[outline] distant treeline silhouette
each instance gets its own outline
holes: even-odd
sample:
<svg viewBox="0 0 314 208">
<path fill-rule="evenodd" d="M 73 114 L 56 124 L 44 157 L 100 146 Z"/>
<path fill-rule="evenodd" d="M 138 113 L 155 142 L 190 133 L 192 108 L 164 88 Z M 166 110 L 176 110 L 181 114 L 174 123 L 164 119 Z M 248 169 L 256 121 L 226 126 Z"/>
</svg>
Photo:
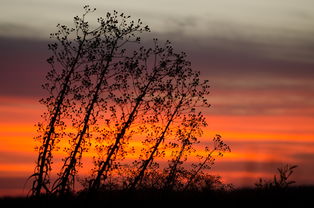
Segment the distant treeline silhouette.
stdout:
<svg viewBox="0 0 314 208">
<path fill-rule="evenodd" d="M 48 108 L 42 116 L 43 120 L 37 124 L 39 134 L 36 138 L 38 155 L 34 174 L 30 177 L 33 183 L 30 195 L 37 196 L 44 194 L 63 195 L 73 192 L 76 178 L 82 165 L 82 159 L 88 151 L 95 151 L 94 164 L 91 175 L 84 180 L 84 191 L 93 192 L 108 190 L 139 190 L 143 189 L 176 190 L 195 190 L 218 187 L 224 187 L 219 176 L 212 176 L 206 171 L 212 167 L 216 158 L 231 150 L 218 135 L 204 143 L 205 150 L 195 151 L 207 123 L 203 113 L 210 106 L 206 98 L 209 93 L 208 80 L 200 79 L 200 72 L 192 69 L 190 62 L 186 60 L 186 54 L 175 52 L 170 41 L 162 44 L 155 38 L 150 48 L 143 47 L 139 34 L 150 31 L 149 26 L 143 26 L 142 20 L 132 21 L 129 16 L 115 11 L 97 19 L 96 25 L 87 23 L 86 16 L 95 10 L 85 5 L 83 15 L 74 17 L 74 26 L 57 25 L 58 31 L 51 34 L 51 38 L 56 41 L 48 45 L 52 55 L 47 61 L 52 66 L 46 77 L 46 83 L 42 85 L 49 95 L 39 101 Z M 63 160 L 63 164 L 56 180 L 50 181 L 54 153 L 61 150 L 60 140 L 69 145 L 64 148 L 67 155 Z M 169 160 L 166 165 L 160 166 L 159 159 Z M 138 158 L 130 162 L 130 155 Z"/>
</svg>

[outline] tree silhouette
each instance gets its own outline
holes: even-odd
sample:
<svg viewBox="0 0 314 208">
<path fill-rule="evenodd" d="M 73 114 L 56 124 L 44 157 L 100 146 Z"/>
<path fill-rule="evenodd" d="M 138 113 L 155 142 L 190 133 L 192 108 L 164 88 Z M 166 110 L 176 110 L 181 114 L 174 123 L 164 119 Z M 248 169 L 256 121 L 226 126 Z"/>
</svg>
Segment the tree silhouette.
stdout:
<svg viewBox="0 0 314 208">
<path fill-rule="evenodd" d="M 87 104 L 82 111 L 84 115 L 81 121 L 77 121 L 79 124 L 77 133 L 73 138 L 73 144 L 70 149 L 70 153 L 68 157 L 64 159 L 64 164 L 62 168 L 60 176 L 54 184 L 53 191 L 62 194 L 71 191 L 71 187 L 74 183 L 74 179 L 77 172 L 77 165 L 80 165 L 80 160 L 85 149 L 86 150 L 88 142 L 85 140 L 90 137 L 89 132 L 89 127 L 97 122 L 97 110 L 94 109 L 96 105 L 102 104 L 101 109 L 97 109 L 106 111 L 106 99 L 104 96 L 108 90 L 108 77 L 120 75 L 119 66 L 124 63 L 119 60 L 124 56 L 125 50 L 121 48 L 128 42 L 139 42 L 139 38 L 135 37 L 135 33 L 141 32 L 150 30 L 146 27 L 142 27 L 140 21 L 136 24 L 132 21 L 128 22 L 129 17 L 122 14 L 119 15 L 115 10 L 112 16 L 109 12 L 105 19 L 99 19 L 98 21 L 100 26 L 95 30 L 92 31 L 93 37 L 97 44 L 92 50 L 93 62 L 97 56 L 97 62 L 89 67 L 86 66 L 84 70 L 84 74 L 90 81 L 91 71 L 97 75 L 94 81 L 94 87 L 89 90 L 85 98 L 87 98 Z M 75 95 L 81 99 L 84 98 L 81 93 Z M 88 82 L 87 86 L 90 88 L 91 84 L 92 83 Z M 88 23 L 86 23 L 86 27 L 88 27 Z"/>
<path fill-rule="evenodd" d="M 73 28 L 58 24 L 58 31 L 50 36 L 58 41 L 49 45 L 49 49 L 53 52 L 53 56 L 48 59 L 51 69 L 47 76 L 47 83 L 42 86 L 49 92 L 49 97 L 40 101 L 47 106 L 47 113 L 43 114 L 44 121 L 38 124 L 40 134 L 36 139 L 40 142 L 38 159 L 33 177 L 32 195 L 49 194 L 63 195 L 75 191 L 74 184 L 85 153 L 93 146 L 97 154 L 94 158 L 94 167 L 91 174 L 86 180 L 85 189 L 89 192 L 97 192 L 107 188 L 119 188 L 133 190 L 149 187 L 168 190 L 184 190 L 217 180 L 203 172 L 211 168 L 216 157 L 215 152 L 221 157 L 223 152 L 230 151 L 229 147 L 223 143 L 220 136 L 213 138 L 214 148 L 206 147 L 206 156 L 199 156 L 202 161 L 190 168 L 183 165 L 190 159 L 195 157 L 196 147 L 207 123 L 202 111 L 210 106 L 207 101 L 209 90 L 208 81 L 200 79 L 200 72 L 193 70 L 185 54 L 175 52 L 171 43 L 160 44 L 158 40 L 154 38 L 152 47 L 143 47 L 139 33 L 150 31 L 147 26 L 143 26 L 141 20 L 133 22 L 129 16 L 117 12 L 107 13 L 105 17 L 98 18 L 96 26 L 90 25 L 84 17 L 94 11 L 85 5 L 82 17 L 75 16 Z M 55 181 L 50 185 L 50 175 L 53 153 L 59 149 L 58 143 L 62 140 L 68 142 L 64 149 L 67 155 L 63 159 L 63 164 Z M 169 158 L 167 166 L 161 169 L 158 160 Z M 128 157 L 135 154 L 138 158 L 132 162 Z M 133 47 L 128 43 L 137 43 Z M 140 144 L 135 148 L 134 142 Z"/>
<path fill-rule="evenodd" d="M 207 108 L 209 105 L 205 96 L 209 94 L 207 81 L 201 82 L 199 77 L 199 73 L 192 70 L 188 61 L 185 61 L 185 54 L 181 54 L 179 63 L 183 63 L 182 70 L 176 72 L 176 76 L 167 83 L 168 84 L 166 89 L 165 96 L 157 101 L 161 103 L 156 103 L 153 111 L 159 119 L 163 121 L 163 126 L 157 126 L 151 130 L 154 134 L 149 136 L 147 141 L 152 144 L 148 151 L 145 148 L 145 158 L 141 160 L 138 168 L 138 172 L 134 179 L 130 185 L 130 189 L 135 189 L 141 182 L 149 166 L 154 166 L 154 157 L 164 156 L 164 152 L 160 150 L 160 146 L 167 138 L 172 136 L 175 128 L 182 128 L 182 119 L 184 119 L 186 114 L 191 115 L 197 113 L 198 109 L 203 107 Z M 173 128 L 172 126 L 175 122 L 181 124 Z M 202 122 L 202 120 L 195 120 L 195 122 Z"/>
<path fill-rule="evenodd" d="M 121 109 L 122 113 L 118 120 L 122 121 L 122 123 L 118 121 L 119 129 L 115 134 L 116 138 L 113 145 L 109 147 L 106 159 L 102 161 L 98 161 L 98 166 L 97 175 L 95 179 L 91 181 L 91 189 L 98 189 L 100 184 L 101 177 L 105 180 L 112 163 L 112 159 L 115 155 L 121 146 L 121 141 L 132 124 L 141 124 L 142 133 L 146 125 L 158 122 L 157 115 L 153 116 L 152 113 L 152 109 L 154 109 L 154 113 L 160 114 L 162 110 L 160 104 L 167 105 L 160 102 L 166 97 L 164 96 L 172 96 L 171 94 L 173 90 L 172 82 L 178 81 L 177 76 L 185 69 L 184 65 L 187 63 L 182 60 L 182 55 L 174 53 L 172 47 L 168 41 L 164 47 L 158 46 L 156 39 L 154 49 L 148 49 L 140 48 L 138 52 L 134 51 L 134 56 L 130 57 L 125 60 L 126 71 L 125 72 L 130 81 L 122 79 L 124 83 L 116 84 L 120 91 L 124 92 L 122 96 L 117 99 L 117 96 L 113 96 L 116 105 Z M 148 66 L 149 58 L 153 57 L 151 66 Z M 123 109 L 126 108 L 127 104 L 129 111 L 125 113 Z M 115 108 L 112 108 L 114 112 L 119 111 Z M 159 106 L 159 109 L 156 109 L 152 106 Z M 140 116 L 141 120 L 136 119 Z M 145 115 L 149 115 L 146 119 Z M 115 113 L 113 117 L 116 117 Z"/>
<path fill-rule="evenodd" d="M 182 127 L 177 130 L 176 135 L 180 143 L 173 146 L 177 147 L 173 152 L 173 158 L 170 160 L 168 168 L 165 170 L 166 174 L 165 180 L 164 189 L 168 191 L 175 189 L 176 190 L 180 190 L 183 186 L 182 182 L 186 176 L 188 172 L 182 165 L 189 158 L 187 158 L 192 152 L 196 152 L 192 145 L 199 143 L 197 137 L 202 135 L 202 127 L 207 125 L 205 119 L 201 113 L 197 114 L 191 114 L 183 118 Z"/>
<path fill-rule="evenodd" d="M 92 44 L 93 40 L 88 40 L 88 37 L 91 33 L 87 31 L 88 27 L 84 19 L 86 15 L 92 10 L 87 6 L 84 7 L 85 12 L 80 19 L 77 15 L 74 19 L 75 28 L 68 28 L 67 26 L 57 24 L 58 32 L 51 34 L 51 38 L 57 38 L 58 43 L 49 44 L 49 49 L 54 55 L 47 59 L 52 68 L 46 77 L 48 82 L 43 85 L 43 88 L 49 92 L 49 96 L 45 99 L 40 99 L 42 104 L 46 105 L 48 112 L 43 114 L 44 121 L 37 124 L 40 135 L 35 138 L 37 140 L 42 144 L 38 149 L 39 152 L 36 164 L 35 173 L 31 176 L 35 178 L 32 188 L 32 195 L 40 195 L 42 190 L 49 193 L 48 184 L 50 183 L 49 174 L 53 157 L 52 152 L 59 141 L 63 136 L 62 132 L 65 125 L 62 119 L 68 116 L 68 106 L 71 105 L 71 100 L 68 96 L 71 89 L 71 84 L 78 80 L 77 71 L 81 66 L 86 58 L 87 53 L 86 49 L 88 44 Z M 75 33 L 77 36 L 74 40 L 70 40 L 71 33 Z M 61 68 L 61 72 L 57 71 L 59 66 Z M 83 37 L 77 35 L 83 33 Z"/>
<path fill-rule="evenodd" d="M 205 147 L 205 151 L 207 152 L 206 156 L 199 156 L 202 161 L 193 165 L 193 168 L 189 175 L 190 175 L 184 189 L 185 190 L 189 189 L 192 186 L 197 186 L 197 181 L 198 177 L 200 177 L 204 176 L 204 170 L 209 169 L 213 166 L 216 159 L 216 157 L 222 157 L 225 151 L 226 152 L 231 152 L 230 147 L 223 142 L 220 135 L 216 135 L 213 139 L 213 148 L 208 147 L 208 146 Z M 216 155 L 213 154 L 216 153 Z"/>
</svg>

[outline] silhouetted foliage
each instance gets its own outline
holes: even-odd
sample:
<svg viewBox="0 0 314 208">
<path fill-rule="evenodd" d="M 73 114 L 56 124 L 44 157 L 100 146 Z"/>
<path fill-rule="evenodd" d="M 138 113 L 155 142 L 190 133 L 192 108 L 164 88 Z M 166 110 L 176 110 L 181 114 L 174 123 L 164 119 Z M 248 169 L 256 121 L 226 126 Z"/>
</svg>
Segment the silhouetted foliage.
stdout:
<svg viewBox="0 0 314 208">
<path fill-rule="evenodd" d="M 174 191 L 212 189 L 225 188 L 220 177 L 210 175 L 208 171 L 214 165 L 215 159 L 230 151 L 230 149 L 217 134 L 212 141 L 213 147 L 206 146 L 204 151 L 198 150 L 204 127 L 208 126 L 202 111 L 210 107 L 207 101 L 209 86 L 207 80 L 202 81 L 199 72 L 192 69 L 185 53 L 176 53 L 170 41 L 161 45 L 157 39 L 153 39 L 153 47 L 147 49 L 141 43 L 140 33 L 149 31 L 148 26 L 143 26 L 141 20 L 131 21 L 130 17 L 115 11 L 97 19 L 97 26 L 92 26 L 86 20 L 86 16 L 95 10 L 85 6 L 83 17 L 74 17 L 74 28 L 58 24 L 58 32 L 51 34 L 52 38 L 56 39 L 56 43 L 48 44 L 53 56 L 48 59 L 51 69 L 46 78 L 48 82 L 42 86 L 49 92 L 49 97 L 40 101 L 47 107 L 47 113 L 43 114 L 44 121 L 38 124 L 39 136 L 35 139 L 40 142 L 38 159 L 35 169 L 32 195 L 37 196 L 44 194 L 66 195 L 75 192 L 75 184 L 84 153 L 93 149 L 97 154 L 94 158 L 94 167 L 91 171 L 91 175 L 83 181 L 85 191 L 92 193 L 101 191 L 122 189 L 131 190 L 152 189 Z M 50 175 L 53 152 L 59 150 L 61 139 L 66 146 L 64 150 L 67 155 L 63 160 L 63 164 L 55 181 L 51 184 Z M 133 161 L 129 158 L 138 157 Z"/>
<path fill-rule="evenodd" d="M 292 165 L 286 164 L 286 165 L 280 168 L 277 168 L 278 172 L 279 172 L 279 176 L 277 178 L 277 175 L 274 175 L 273 181 L 260 178 L 258 182 L 256 183 L 255 184 L 256 188 L 263 189 L 283 188 L 286 188 L 292 184 L 297 183 L 294 181 L 289 180 L 289 178 L 292 174 L 294 170 L 294 169 L 298 167 L 297 165 Z"/>
<path fill-rule="evenodd" d="M 65 131 L 66 126 L 64 119 L 72 117 L 69 107 L 76 105 L 73 102 L 73 95 L 80 90 L 79 87 L 74 88 L 74 83 L 80 81 L 81 76 L 78 72 L 83 66 L 85 61 L 91 58 L 88 52 L 88 48 L 95 44 L 92 33 L 88 31 L 88 24 L 84 19 L 87 14 L 91 11 L 89 7 L 85 5 L 84 9 L 85 11 L 81 19 L 80 17 L 74 17 L 74 27 L 70 28 L 64 25 L 57 25 L 58 31 L 51 34 L 51 38 L 56 39 L 57 42 L 48 45 L 49 49 L 53 55 L 46 61 L 52 66 L 46 77 L 47 83 L 43 84 L 43 88 L 48 91 L 49 96 L 46 98 L 39 101 L 47 107 L 47 112 L 42 115 L 44 121 L 37 124 L 39 135 L 35 139 L 41 144 L 37 149 L 39 152 L 36 164 L 35 172 L 31 177 L 35 177 L 32 188 L 32 195 L 40 195 L 42 191 L 49 193 L 50 191 L 48 187 L 50 183 L 49 173 L 51 169 L 52 160 L 53 156 L 52 152 L 56 147 L 57 143 L 65 136 Z"/>
<path fill-rule="evenodd" d="M 60 176 L 53 186 L 53 191 L 62 194 L 72 190 L 71 185 L 73 185 L 78 166 L 79 168 L 83 152 L 88 150 L 89 143 L 88 139 L 90 139 L 92 135 L 89 129 L 96 126 L 97 120 L 104 117 L 100 114 L 107 112 L 108 102 L 110 102 L 112 97 L 116 98 L 115 92 L 118 84 L 124 85 L 123 76 L 127 76 L 124 72 L 124 64 L 123 60 L 125 56 L 125 49 L 121 47 L 130 42 L 135 42 L 139 43 L 139 38 L 134 35 L 139 32 L 148 31 L 148 27 L 142 27 L 140 20 L 136 23 L 128 20 L 130 18 L 122 14 L 118 15 L 116 11 L 112 15 L 108 12 L 105 19 L 98 18 L 99 27 L 87 33 L 92 33 L 94 42 L 88 50 L 90 54 L 90 65 L 85 64 L 82 82 L 80 90 L 74 93 L 75 98 L 81 101 L 78 112 L 83 115 L 79 119 L 74 121 L 74 125 L 79 131 L 75 134 L 71 134 L 72 140 L 72 145 L 69 149 L 69 156 L 64 159 L 64 164 L 61 171 Z M 88 28 L 88 22 L 84 23 Z M 84 95 L 82 91 L 88 92 Z M 115 79 L 111 80 L 112 76 Z"/>
<path fill-rule="evenodd" d="M 223 142 L 220 135 L 216 135 L 216 136 L 213 140 L 213 148 L 205 147 L 205 152 L 208 154 L 205 156 L 201 156 L 203 155 L 198 156 L 202 159 L 202 161 L 196 164 L 192 164 L 193 168 L 191 172 L 187 182 L 184 188 L 184 190 L 192 188 L 196 189 L 200 187 L 204 187 L 200 184 L 204 182 L 204 177 L 205 175 L 205 184 L 209 183 L 208 178 L 204 172 L 204 170 L 206 170 L 211 169 L 217 157 L 222 157 L 224 152 L 231 152 L 230 147 Z M 218 153 L 217 154 L 215 158 L 214 153 Z"/>
</svg>

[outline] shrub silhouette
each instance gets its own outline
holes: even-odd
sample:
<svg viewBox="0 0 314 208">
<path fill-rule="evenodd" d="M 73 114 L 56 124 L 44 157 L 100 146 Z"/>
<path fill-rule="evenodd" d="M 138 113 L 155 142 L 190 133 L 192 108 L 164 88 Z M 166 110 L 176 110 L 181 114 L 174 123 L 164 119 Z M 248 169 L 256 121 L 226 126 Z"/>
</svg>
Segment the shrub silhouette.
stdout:
<svg viewBox="0 0 314 208">
<path fill-rule="evenodd" d="M 223 188 L 220 177 L 211 176 L 208 172 L 214 164 L 216 158 L 231 150 L 217 134 L 212 140 L 213 147 L 206 146 L 203 155 L 198 154 L 196 147 L 201 143 L 199 139 L 203 134 L 203 128 L 207 126 L 206 118 L 201 111 L 210 107 L 206 98 L 209 93 L 208 81 L 200 79 L 200 72 L 192 69 L 185 53 L 176 53 L 170 41 L 162 44 L 156 39 L 153 40 L 153 47 L 147 49 L 141 42 L 140 33 L 149 31 L 148 26 L 143 26 L 141 20 L 133 21 L 129 16 L 115 11 L 97 19 L 97 26 L 91 26 L 86 20 L 86 16 L 95 10 L 85 5 L 83 16 L 74 18 L 74 28 L 59 24 L 57 32 L 50 35 L 57 40 L 48 46 L 53 54 L 48 61 L 52 68 L 46 77 L 47 81 L 43 86 L 49 93 L 48 97 L 40 101 L 47 107 L 47 112 L 43 115 L 44 121 L 38 124 L 39 136 L 35 138 L 40 144 L 38 148 L 38 158 L 33 179 L 32 196 L 44 194 L 64 195 L 75 191 L 74 185 L 85 153 L 92 149 L 98 154 L 94 156 L 94 167 L 91 171 L 91 175 L 83 181 L 84 191 L 91 193 L 107 190 L 125 189 L 130 190 L 148 189 L 171 190 L 194 190 L 218 186 Z M 54 151 L 59 151 L 61 139 L 69 143 L 64 149 L 67 155 L 63 160 L 63 164 L 55 181 L 51 182 L 50 175 Z M 137 159 L 130 162 L 130 158 L 135 155 Z M 199 162 L 188 165 L 195 160 Z"/>
<path fill-rule="evenodd" d="M 298 167 L 297 165 L 292 165 L 286 164 L 285 166 L 278 168 L 277 169 L 279 173 L 279 176 L 274 175 L 273 181 L 270 181 L 260 178 L 258 182 L 255 184 L 256 188 L 263 189 L 282 188 L 286 188 L 292 184 L 296 183 L 294 182 L 296 181 L 290 181 L 289 178 L 292 174 L 294 170 L 294 169 Z"/>
</svg>

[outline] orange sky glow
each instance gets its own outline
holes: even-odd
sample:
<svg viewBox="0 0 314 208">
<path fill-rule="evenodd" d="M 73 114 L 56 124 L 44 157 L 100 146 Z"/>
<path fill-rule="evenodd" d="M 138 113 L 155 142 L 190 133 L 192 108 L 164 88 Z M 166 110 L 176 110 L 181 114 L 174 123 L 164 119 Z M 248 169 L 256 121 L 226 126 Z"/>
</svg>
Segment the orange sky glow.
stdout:
<svg viewBox="0 0 314 208">
<path fill-rule="evenodd" d="M 231 183 L 238 187 L 248 186 L 253 187 L 259 178 L 272 178 L 277 172 L 277 168 L 287 164 L 298 165 L 292 176 L 297 185 L 314 185 L 314 35 L 314 1 L 304 0 L 266 1 L 236 0 L 199 0 L 197 4 L 187 0 L 158 1 L 140 0 L 133 1 L 111 0 L 87 0 L 83 2 L 98 9 L 88 17 L 92 27 L 96 25 L 97 17 L 105 16 L 106 12 L 116 10 L 131 16 L 135 20 L 140 19 L 151 28 L 151 33 L 143 34 L 142 43 L 144 47 L 150 47 L 152 39 L 157 37 L 162 43 L 169 39 L 177 52 L 184 51 L 194 70 L 199 70 L 201 79 L 208 79 L 211 88 L 208 100 L 212 107 L 204 111 L 208 124 L 201 139 L 202 145 L 197 147 L 197 152 L 201 154 L 205 145 L 209 145 L 212 138 L 217 134 L 221 135 L 224 142 L 229 145 L 232 151 L 219 158 L 211 170 L 212 174 L 220 175 L 225 183 Z M 82 3 L 75 0 L 62 1 L 32 0 L 32 4 L 26 1 L 3 0 L 0 9 L 0 184 L 0 197 L 6 195 L 26 195 L 30 185 L 26 180 L 33 172 L 37 155 L 35 149 L 36 123 L 41 121 L 41 115 L 46 109 L 37 101 L 47 95 L 40 87 L 45 81 L 45 75 L 51 67 L 45 61 L 51 54 L 46 45 L 54 40 L 49 39 L 49 34 L 58 31 L 55 27 L 58 23 L 73 26 L 73 17 L 82 14 Z M 92 150 L 84 155 L 83 167 L 79 172 L 80 178 L 88 175 L 92 166 L 92 158 L 96 151 Z M 58 172 L 65 153 L 61 150 L 55 153 L 53 175 Z M 129 156 L 128 161 L 138 158 L 136 154 Z M 140 141 L 132 141 L 130 145 L 139 146 Z"/>
<path fill-rule="evenodd" d="M 314 122 L 314 118 L 298 116 L 299 117 L 285 116 L 229 116 L 207 115 L 209 126 L 205 129 L 204 134 L 200 140 L 204 145 L 210 144 L 211 138 L 217 133 L 222 135 L 223 139 L 232 149 L 232 153 L 226 153 L 223 158 L 219 158 L 212 170 L 213 174 L 221 175 L 223 179 L 226 183 L 231 183 L 237 186 L 251 186 L 260 178 L 271 178 L 276 172 L 276 165 L 285 164 L 299 164 L 300 168 L 296 172 L 294 178 L 302 183 L 309 183 L 314 181 L 310 176 L 314 173 L 314 168 L 309 166 L 307 159 L 301 156 L 313 154 L 314 146 L 314 132 L 311 127 Z M 40 116 L 44 108 L 38 103 L 36 99 L 25 99 L 2 97 L 0 108 L 0 178 L 23 178 L 25 179 L 32 174 L 37 155 L 34 149 L 36 143 L 33 138 L 36 134 L 35 122 L 40 121 Z M 92 157 L 96 154 L 93 150 L 85 154 L 84 165 L 80 172 L 81 176 L 89 174 L 92 167 Z M 0 189 L 0 193 L 25 194 L 26 188 L 23 189 L 22 184 L 18 184 L 8 189 Z M 54 175 L 56 174 L 61 164 L 61 159 L 65 154 L 62 150 L 55 153 Z M 128 160 L 136 159 L 137 155 L 130 155 Z M 198 154 L 202 154 L 202 147 L 197 147 Z M 18 103 L 18 105 L 9 105 L 11 101 L 12 103 Z M 130 145 L 140 145 L 135 143 Z"/>
</svg>

